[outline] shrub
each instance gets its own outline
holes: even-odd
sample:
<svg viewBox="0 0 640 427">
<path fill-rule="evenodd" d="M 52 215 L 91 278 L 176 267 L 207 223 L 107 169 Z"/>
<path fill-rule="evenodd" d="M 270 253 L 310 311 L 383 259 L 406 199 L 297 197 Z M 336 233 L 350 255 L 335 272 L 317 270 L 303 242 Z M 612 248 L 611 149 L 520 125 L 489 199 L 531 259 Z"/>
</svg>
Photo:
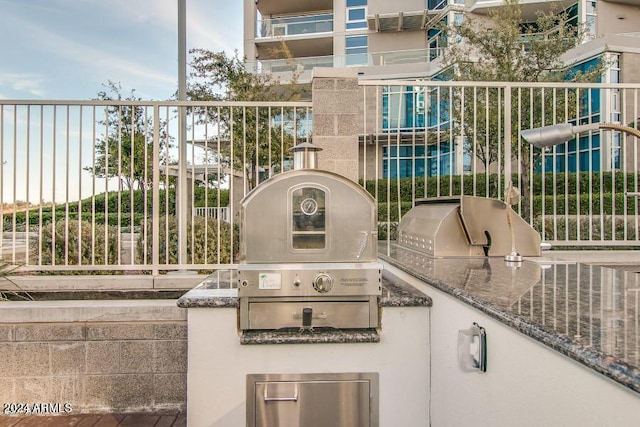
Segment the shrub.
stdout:
<svg viewBox="0 0 640 427">
<path fill-rule="evenodd" d="M 625 223 L 624 218 L 615 218 L 615 228 L 613 217 L 608 215 L 601 217 L 596 215 L 591 217 L 575 216 L 567 218 L 559 218 L 555 226 L 552 218 L 545 218 L 544 225 L 544 235 L 542 228 L 542 220 L 540 216 L 536 217 L 533 223 L 534 229 L 543 235 L 544 240 L 594 240 L 612 241 L 615 234 L 615 240 L 636 240 L 635 218 L 627 218 L 626 227 L 626 237 L 625 234 Z"/>
<path fill-rule="evenodd" d="M 210 218 L 196 217 L 193 224 L 189 221 L 187 225 L 187 263 L 202 264 L 224 264 L 233 263 L 237 255 L 239 240 L 237 230 L 233 230 L 233 253 L 232 255 L 231 234 L 232 229 L 230 224 Z M 178 222 L 175 216 L 159 217 L 159 264 L 178 264 Z M 147 221 L 147 238 L 145 242 L 144 234 L 140 233 L 137 243 L 137 253 L 138 261 L 145 260 L 149 265 L 152 261 L 152 223 Z M 217 238 L 218 230 L 220 226 L 220 242 Z"/>
<path fill-rule="evenodd" d="M 41 265 L 70 265 L 113 264 L 117 262 L 119 250 L 118 243 L 118 232 L 116 227 L 108 227 L 106 231 L 107 237 L 105 242 L 105 226 L 97 223 L 94 228 L 90 222 L 72 219 L 67 221 L 63 220 L 56 221 L 54 228 L 49 224 L 43 227 L 40 241 L 36 240 L 31 248 L 30 255 L 32 262 L 36 262 L 41 254 Z"/>
<path fill-rule="evenodd" d="M 383 241 L 388 239 L 391 240 L 397 240 L 397 234 L 398 222 L 378 222 L 378 239 Z"/>
</svg>

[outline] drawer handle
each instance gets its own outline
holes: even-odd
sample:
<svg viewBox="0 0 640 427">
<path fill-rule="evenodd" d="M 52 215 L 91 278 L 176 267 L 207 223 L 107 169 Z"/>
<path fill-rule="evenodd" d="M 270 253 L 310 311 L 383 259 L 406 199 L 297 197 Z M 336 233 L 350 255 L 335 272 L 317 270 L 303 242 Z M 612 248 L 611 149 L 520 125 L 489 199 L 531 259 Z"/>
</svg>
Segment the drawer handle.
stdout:
<svg viewBox="0 0 640 427">
<path fill-rule="evenodd" d="M 315 312 L 312 316 L 313 319 L 327 319 L 328 317 L 327 313 L 326 312 L 322 312 L 322 313 L 315 314 Z M 294 313 L 293 314 L 293 319 L 297 320 L 302 319 L 302 313 L 296 313 L 298 312 Z"/>
<path fill-rule="evenodd" d="M 297 401 L 298 399 L 298 387 L 296 383 L 295 388 L 294 395 L 289 397 L 269 397 L 268 394 L 268 385 L 269 384 L 265 385 L 264 394 L 264 400 L 265 402 L 274 401 Z"/>
</svg>

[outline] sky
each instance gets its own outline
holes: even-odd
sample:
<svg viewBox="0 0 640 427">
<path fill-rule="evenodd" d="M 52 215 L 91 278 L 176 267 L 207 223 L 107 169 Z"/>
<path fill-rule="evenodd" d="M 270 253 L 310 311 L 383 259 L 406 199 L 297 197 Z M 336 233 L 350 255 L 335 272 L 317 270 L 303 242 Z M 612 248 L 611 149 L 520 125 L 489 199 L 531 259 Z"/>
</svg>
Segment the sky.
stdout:
<svg viewBox="0 0 640 427">
<path fill-rule="evenodd" d="M 109 80 L 120 83 L 125 94 L 134 88 L 136 96 L 146 100 L 167 100 L 177 91 L 178 48 L 177 43 L 177 0 L 0 0 L 0 99 L 62 99 L 84 100 L 96 98 L 97 94 Z M 187 18 L 187 49 L 200 48 L 231 53 L 236 49 L 242 54 L 242 0 L 186 0 Z"/>
</svg>

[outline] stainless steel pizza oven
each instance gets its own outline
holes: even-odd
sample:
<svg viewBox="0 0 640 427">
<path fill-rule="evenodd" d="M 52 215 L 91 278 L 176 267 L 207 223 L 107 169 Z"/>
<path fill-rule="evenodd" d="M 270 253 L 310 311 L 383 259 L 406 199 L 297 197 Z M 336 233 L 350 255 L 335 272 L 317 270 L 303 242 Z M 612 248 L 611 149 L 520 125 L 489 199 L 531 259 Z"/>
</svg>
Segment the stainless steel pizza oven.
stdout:
<svg viewBox="0 0 640 427">
<path fill-rule="evenodd" d="M 294 164 L 298 169 L 276 175 L 258 186 L 241 201 L 240 216 L 240 253 L 238 294 L 240 299 L 240 326 L 242 330 L 293 328 L 313 329 L 322 327 L 345 328 L 376 328 L 379 322 L 377 300 L 381 292 L 381 265 L 376 262 L 377 224 L 377 213 L 374 199 L 361 187 L 341 176 L 330 172 L 313 169 L 317 148 L 308 142 L 294 147 Z"/>
</svg>

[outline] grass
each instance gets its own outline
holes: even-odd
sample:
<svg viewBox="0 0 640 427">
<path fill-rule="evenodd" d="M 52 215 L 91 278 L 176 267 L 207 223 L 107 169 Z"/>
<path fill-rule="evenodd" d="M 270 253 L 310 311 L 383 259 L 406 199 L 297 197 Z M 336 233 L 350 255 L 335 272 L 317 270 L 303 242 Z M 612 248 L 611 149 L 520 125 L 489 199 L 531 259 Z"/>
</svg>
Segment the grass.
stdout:
<svg viewBox="0 0 640 427">
<path fill-rule="evenodd" d="M 10 277 L 13 272 L 19 268 L 19 265 L 8 264 L 0 260 L 0 301 L 13 301 L 17 300 L 32 301 L 33 299 L 29 293 L 20 288 L 18 284 L 13 281 Z M 5 289 L 5 285 L 8 281 L 14 289 L 13 290 Z"/>
</svg>

